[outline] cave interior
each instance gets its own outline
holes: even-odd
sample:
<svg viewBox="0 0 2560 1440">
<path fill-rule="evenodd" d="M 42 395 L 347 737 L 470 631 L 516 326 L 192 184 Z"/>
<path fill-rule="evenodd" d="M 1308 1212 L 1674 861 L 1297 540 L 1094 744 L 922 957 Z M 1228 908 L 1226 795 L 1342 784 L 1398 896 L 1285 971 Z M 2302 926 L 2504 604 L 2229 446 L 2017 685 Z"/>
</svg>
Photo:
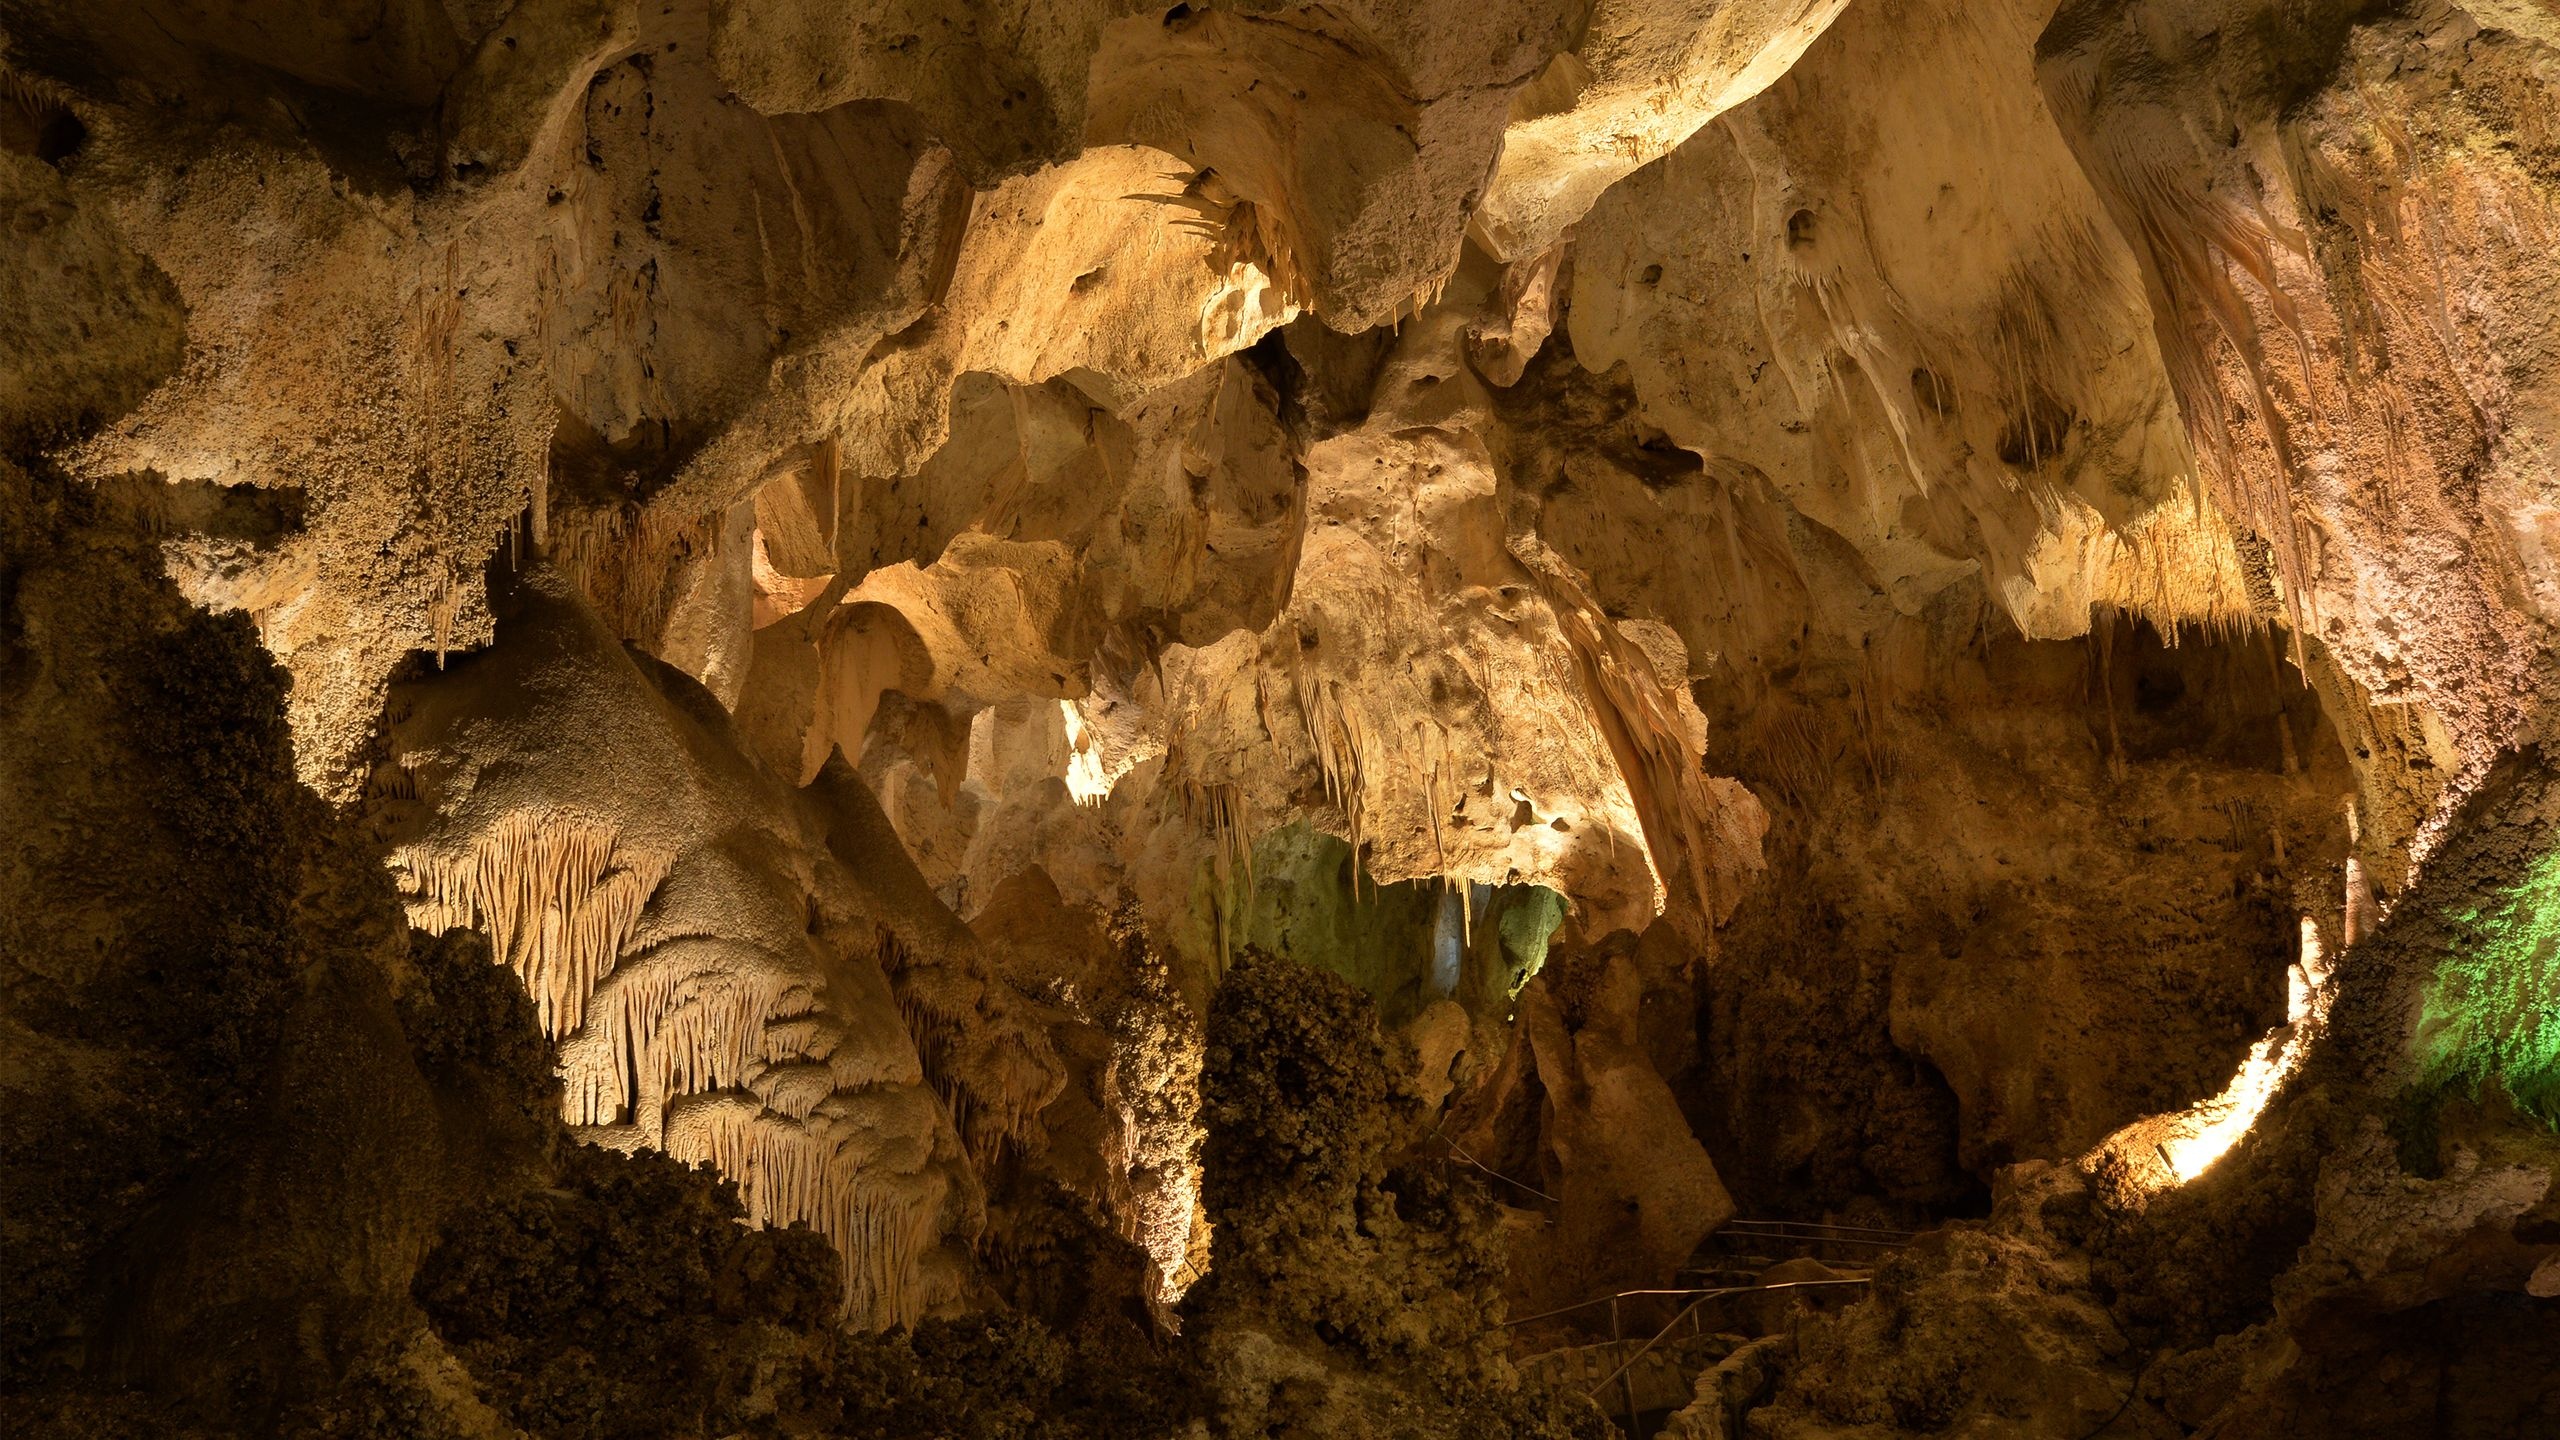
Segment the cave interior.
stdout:
<svg viewBox="0 0 2560 1440">
<path fill-rule="evenodd" d="M 1607 1440 L 2548 1440 L 2560 1419 L 2560 6 L 2520 0 L 0 0 L 0 1430 L 66 1440 Z"/>
</svg>

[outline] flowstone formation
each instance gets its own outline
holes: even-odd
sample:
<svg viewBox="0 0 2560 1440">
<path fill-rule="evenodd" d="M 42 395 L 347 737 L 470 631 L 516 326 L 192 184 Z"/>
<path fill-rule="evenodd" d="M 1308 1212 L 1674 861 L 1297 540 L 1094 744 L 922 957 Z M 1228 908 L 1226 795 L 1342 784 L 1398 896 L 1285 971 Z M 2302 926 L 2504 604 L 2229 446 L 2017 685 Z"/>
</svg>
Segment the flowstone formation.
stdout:
<svg viewBox="0 0 2560 1440">
<path fill-rule="evenodd" d="M 868 1325 L 908 1324 L 956 1299 L 966 1259 L 944 1243 L 976 1235 L 977 1185 L 963 1154 L 988 1154 L 1018 1134 L 1058 1090 L 1060 1067 L 1027 1003 L 971 966 L 973 938 L 894 872 L 906 859 L 840 760 L 805 793 L 777 785 L 747 763 L 721 709 L 683 674 L 623 650 L 552 572 L 527 576 L 501 606 L 503 641 L 398 691 L 374 810 L 393 835 L 390 863 L 415 927 L 430 933 L 477 927 L 525 986 L 560 1063 L 563 1121 L 598 1145 L 654 1148 L 733 1178 L 757 1222 L 816 1229 L 845 1261 L 845 1314 Z"/>
<path fill-rule="evenodd" d="M 2560 811 L 2551 795 L 2560 504 L 2560 17 L 2550 0 L 267 0 L 0 1 L 0 1098 L 6 1102 L 0 1373 L 11 1434 L 1059 1437 L 1381 1436 L 2521 1436 L 2560 1430 Z"/>
</svg>

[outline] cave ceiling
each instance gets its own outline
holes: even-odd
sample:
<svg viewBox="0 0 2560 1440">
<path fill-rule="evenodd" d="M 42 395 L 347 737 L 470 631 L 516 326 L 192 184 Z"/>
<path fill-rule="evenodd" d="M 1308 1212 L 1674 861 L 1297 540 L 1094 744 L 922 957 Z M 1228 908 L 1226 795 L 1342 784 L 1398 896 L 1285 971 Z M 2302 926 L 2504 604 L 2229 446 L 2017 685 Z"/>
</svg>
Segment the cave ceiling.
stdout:
<svg viewBox="0 0 2560 1440">
<path fill-rule="evenodd" d="M 335 935 L 383 960 L 374 1028 L 407 1034 L 431 937 L 476 934 L 529 1001 L 564 1134 L 712 1167 L 756 1222 L 817 1231 L 836 1257 L 825 1304 L 860 1331 L 967 1311 L 1029 1241 L 1019 1171 L 1108 1217 L 1158 1323 L 1258 1212 L 1217 1180 L 1238 1015 L 1233 967 L 1294 956 L 1368 997 L 1443 1150 L 1494 1179 L 1516 1314 L 1661 1281 L 1736 1214 L 1990 1223 L 1975 1255 L 1891 1301 L 2055 1355 L 1940 1391 L 1884 1362 L 1909 1316 L 1855 1309 L 1752 1392 L 1772 1435 L 1903 1434 L 1997 1412 L 2054 1437 L 2135 1402 L 2124 1295 L 2184 1292 L 2147 1269 L 2056 1279 L 2085 1209 L 2178 1192 L 2335 1061 L 2323 1189 L 2290 1170 L 2304 1267 L 2276 1282 L 2251 1360 L 2144 1371 L 2143 1434 L 2256 1434 L 2369 1351 L 2264 1329 L 2337 1310 L 2489 1326 L 2465 1295 L 2560 1294 L 2548 1124 L 2560 1120 L 2550 628 L 2560 620 L 2560 26 L 2552 0 L 876 0 L 0 0 L 0 469 L 0 680 L 9 689 L 11 1092 L 182 1063 L 82 1026 L 186 888 L 133 857 L 268 843 L 159 797 L 162 780 L 297 837 L 263 917 L 313 995 Z M 2375 1178 L 2412 1155 L 2406 1096 L 2487 1084 L 2510 1107 L 2432 1201 Z M 162 1180 L 132 1182 L 63 1275 L 169 1205 L 202 1156 L 170 1140 Z M 127 1350 L 180 1343 L 202 1275 L 178 1265 L 137 1288 Z M 1296 1283 L 1246 1243 L 1215 1306 Z M 498 1139 L 448 1140 L 448 1170 L 510 1174 Z M 187 781 L 223 745 L 255 749 L 254 780 Z"/>
</svg>

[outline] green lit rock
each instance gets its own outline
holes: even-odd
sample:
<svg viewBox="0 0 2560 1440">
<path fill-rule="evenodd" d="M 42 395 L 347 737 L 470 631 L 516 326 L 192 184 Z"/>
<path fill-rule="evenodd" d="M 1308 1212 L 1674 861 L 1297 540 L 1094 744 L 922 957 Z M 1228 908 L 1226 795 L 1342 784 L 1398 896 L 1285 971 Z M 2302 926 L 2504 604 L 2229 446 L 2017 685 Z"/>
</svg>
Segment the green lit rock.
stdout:
<svg viewBox="0 0 2560 1440">
<path fill-rule="evenodd" d="M 2457 940 L 2435 973 L 2424 1002 L 2416 1043 L 2427 1082 L 2462 1085 L 2475 1091 L 2493 1078 L 2520 1109 L 2560 1128 L 2560 849 L 2537 858 L 2517 885 L 2482 905 L 2447 916 Z"/>
</svg>

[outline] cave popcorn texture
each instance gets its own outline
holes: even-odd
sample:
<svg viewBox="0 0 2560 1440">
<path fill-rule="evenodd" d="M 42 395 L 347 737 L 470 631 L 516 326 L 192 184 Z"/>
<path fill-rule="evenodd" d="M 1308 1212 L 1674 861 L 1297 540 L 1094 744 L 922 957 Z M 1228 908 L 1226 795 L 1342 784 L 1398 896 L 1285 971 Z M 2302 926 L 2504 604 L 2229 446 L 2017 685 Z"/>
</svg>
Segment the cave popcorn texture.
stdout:
<svg viewBox="0 0 2560 1440">
<path fill-rule="evenodd" d="M 2479 1086 L 2493 1082 L 2544 1123 L 2560 1127 L 2560 952 L 2560 853 L 2538 857 L 2513 888 L 2455 917 L 2457 941 L 2434 975 L 2420 1022 L 2418 1042 L 2427 1083 Z"/>
<path fill-rule="evenodd" d="M 2560 1433 L 2560 1137 L 2560 816 L 2549 784 L 2560 574 L 2560 30 L 2549 1 L 2043 0 L 891 0 L 0 1 L 0 950 L 6 1264 L 31 1297 L 0 1325 L 0 1373 L 34 1434 L 1587 1434 L 1613 1419 L 1683 1435 Z"/>
</svg>

